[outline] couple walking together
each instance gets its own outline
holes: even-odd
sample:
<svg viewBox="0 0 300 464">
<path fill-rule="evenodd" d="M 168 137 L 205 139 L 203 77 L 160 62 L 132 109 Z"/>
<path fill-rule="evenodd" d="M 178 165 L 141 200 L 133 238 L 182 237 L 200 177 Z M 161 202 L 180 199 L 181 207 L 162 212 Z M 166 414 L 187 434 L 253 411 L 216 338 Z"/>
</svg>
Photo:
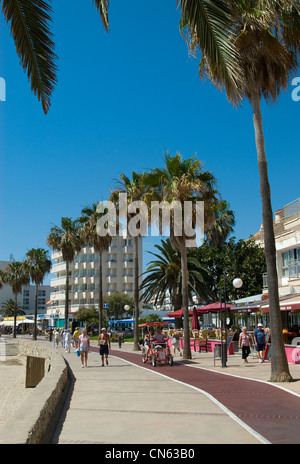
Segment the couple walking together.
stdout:
<svg viewBox="0 0 300 464">
<path fill-rule="evenodd" d="M 254 332 L 254 337 L 255 347 L 258 354 L 259 360 L 260 363 L 264 362 L 265 351 L 266 347 L 265 335 L 262 323 L 258 323 L 257 328 Z M 243 326 L 242 331 L 239 337 L 239 348 L 242 348 L 242 358 L 246 364 L 248 362 L 247 358 L 250 353 L 250 345 L 252 348 L 252 344 L 250 336 L 247 332 L 247 328 Z"/>
<path fill-rule="evenodd" d="M 88 353 L 90 349 L 90 340 L 87 334 L 87 329 L 83 329 L 83 333 L 78 337 L 78 349 L 80 353 L 81 358 L 82 368 L 87 367 Z M 101 332 L 98 338 L 98 346 L 100 346 L 100 355 L 102 359 L 102 366 L 104 366 L 104 356 L 106 359 L 106 365 L 108 365 L 108 360 L 109 348 L 111 348 L 110 336 L 106 333 L 106 329 L 102 327 Z"/>
</svg>

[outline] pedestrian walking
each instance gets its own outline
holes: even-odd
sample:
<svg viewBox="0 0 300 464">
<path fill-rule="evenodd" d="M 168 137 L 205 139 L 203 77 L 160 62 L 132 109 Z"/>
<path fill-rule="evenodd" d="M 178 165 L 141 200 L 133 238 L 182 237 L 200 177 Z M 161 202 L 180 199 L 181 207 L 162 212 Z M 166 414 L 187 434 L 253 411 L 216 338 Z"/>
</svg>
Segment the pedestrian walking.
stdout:
<svg viewBox="0 0 300 464">
<path fill-rule="evenodd" d="M 66 335 L 66 330 L 63 330 L 62 337 L 62 345 L 65 349 Z"/>
<path fill-rule="evenodd" d="M 259 361 L 260 363 L 264 362 L 265 346 L 266 348 L 265 339 L 265 335 L 262 323 L 258 323 L 257 329 L 255 329 L 254 334 L 254 338 L 257 354 L 258 352 Z"/>
<path fill-rule="evenodd" d="M 247 327 L 244 326 L 242 329 L 242 333 L 241 331 L 239 338 L 239 342 L 238 347 L 241 348 L 242 348 L 242 358 L 244 361 L 244 363 L 248 363 L 248 361 L 247 359 L 250 353 L 250 345 L 252 348 L 252 343 L 250 335 L 247 332 Z"/>
<path fill-rule="evenodd" d="M 59 340 L 60 336 L 59 331 L 57 328 L 54 333 L 54 346 L 57 350 L 59 344 Z"/>
<path fill-rule="evenodd" d="M 82 333 L 78 338 L 78 348 L 80 352 L 81 358 L 82 368 L 87 367 L 88 356 L 88 352 L 90 348 L 90 340 L 88 335 L 87 334 L 87 329 L 83 329 Z"/>
<path fill-rule="evenodd" d="M 70 331 L 69 328 L 66 332 L 65 337 L 65 351 L 70 353 L 71 343 L 72 340 Z"/>
<path fill-rule="evenodd" d="M 106 359 L 106 365 L 108 365 L 108 358 L 109 350 L 111 347 L 111 343 L 109 335 L 106 333 L 106 329 L 102 327 L 101 332 L 101 333 L 98 338 L 99 353 L 101 357 L 102 361 L 102 368 L 104 365 L 104 355 Z"/>
<path fill-rule="evenodd" d="M 73 334 L 74 347 L 77 348 L 78 346 L 78 339 L 81 334 L 81 332 L 79 328 L 80 327 L 76 327 L 76 328 Z"/>
<path fill-rule="evenodd" d="M 176 354 L 176 348 L 179 352 L 179 355 L 182 356 L 180 349 L 180 335 L 177 329 L 173 332 L 172 339 L 171 343 L 174 349 L 174 357 Z"/>
</svg>

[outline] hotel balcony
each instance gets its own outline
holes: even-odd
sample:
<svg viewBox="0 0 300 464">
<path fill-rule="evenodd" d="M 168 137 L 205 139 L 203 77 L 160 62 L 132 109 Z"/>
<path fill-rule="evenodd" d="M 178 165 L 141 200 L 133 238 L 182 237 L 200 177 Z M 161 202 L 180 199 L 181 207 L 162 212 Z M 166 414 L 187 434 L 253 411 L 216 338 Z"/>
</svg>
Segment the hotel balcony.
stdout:
<svg viewBox="0 0 300 464">
<path fill-rule="evenodd" d="M 125 269 L 132 269 L 134 265 L 133 260 L 129 261 L 123 261 L 123 263 L 122 264 Z"/>
<path fill-rule="evenodd" d="M 122 250 L 123 254 L 132 253 L 134 252 L 134 249 L 133 245 L 125 245 Z"/>
<path fill-rule="evenodd" d="M 118 248 L 117 244 L 113 243 L 109 246 L 108 251 L 109 254 L 113 253 L 116 253 L 117 248 Z"/>
<path fill-rule="evenodd" d="M 61 300 L 65 300 L 65 291 L 63 290 L 61 291 L 55 292 L 51 292 L 50 295 L 50 300 L 56 301 Z"/>
<path fill-rule="evenodd" d="M 116 268 L 118 265 L 118 261 L 116 260 L 108 260 L 106 264 L 107 264 L 107 268 L 109 269 Z"/>
<path fill-rule="evenodd" d="M 52 279 L 51 280 L 51 287 L 56 287 L 54 288 L 64 286 L 66 285 L 66 276 L 62 276 L 64 277 L 59 277 Z"/>
<path fill-rule="evenodd" d="M 62 262 L 54 264 L 51 269 L 51 273 L 59 273 L 65 271 L 66 271 L 66 264 L 63 260 Z"/>
<path fill-rule="evenodd" d="M 51 259 L 56 260 L 60 259 L 61 257 L 62 259 L 62 253 L 58 251 L 53 251 L 51 254 Z"/>
</svg>

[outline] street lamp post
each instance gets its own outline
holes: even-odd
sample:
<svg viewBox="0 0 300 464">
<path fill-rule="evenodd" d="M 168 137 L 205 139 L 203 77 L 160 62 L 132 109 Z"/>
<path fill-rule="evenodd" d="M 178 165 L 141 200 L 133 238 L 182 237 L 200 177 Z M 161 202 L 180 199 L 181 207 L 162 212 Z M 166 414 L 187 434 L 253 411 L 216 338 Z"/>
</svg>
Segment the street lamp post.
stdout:
<svg viewBox="0 0 300 464">
<path fill-rule="evenodd" d="M 124 305 L 124 310 L 128 312 L 130 310 L 130 306 L 128 305 Z M 121 347 L 121 339 L 119 336 L 119 347 Z"/>
<path fill-rule="evenodd" d="M 226 363 L 227 361 L 227 353 L 226 332 L 226 274 L 227 270 L 225 270 L 223 276 L 224 274 L 224 327 L 225 331 L 224 338 L 223 340 L 222 323 L 223 319 L 222 314 L 222 293 L 221 296 L 221 351 L 222 363 L 222 367 L 227 367 Z M 243 280 L 237 277 L 232 282 L 233 286 L 236 288 L 241 288 L 243 284 Z"/>
</svg>

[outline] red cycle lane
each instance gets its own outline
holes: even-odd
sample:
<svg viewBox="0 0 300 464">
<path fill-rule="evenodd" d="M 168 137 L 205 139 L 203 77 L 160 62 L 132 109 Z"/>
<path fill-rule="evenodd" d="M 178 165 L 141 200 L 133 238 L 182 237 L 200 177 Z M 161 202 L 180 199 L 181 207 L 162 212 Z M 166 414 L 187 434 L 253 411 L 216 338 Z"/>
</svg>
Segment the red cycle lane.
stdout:
<svg viewBox="0 0 300 464">
<path fill-rule="evenodd" d="M 115 356 L 140 366 L 164 375 L 170 378 L 192 386 L 204 391 L 212 396 L 228 409 L 242 421 L 273 444 L 300 444 L 300 398 L 286 391 L 265 383 L 214 372 L 178 362 L 174 363 L 173 367 L 166 365 L 158 365 L 154 368 L 150 363 L 143 364 L 141 357 L 135 353 L 110 350 L 110 355 Z M 91 351 L 98 351 L 96 347 Z"/>
</svg>

